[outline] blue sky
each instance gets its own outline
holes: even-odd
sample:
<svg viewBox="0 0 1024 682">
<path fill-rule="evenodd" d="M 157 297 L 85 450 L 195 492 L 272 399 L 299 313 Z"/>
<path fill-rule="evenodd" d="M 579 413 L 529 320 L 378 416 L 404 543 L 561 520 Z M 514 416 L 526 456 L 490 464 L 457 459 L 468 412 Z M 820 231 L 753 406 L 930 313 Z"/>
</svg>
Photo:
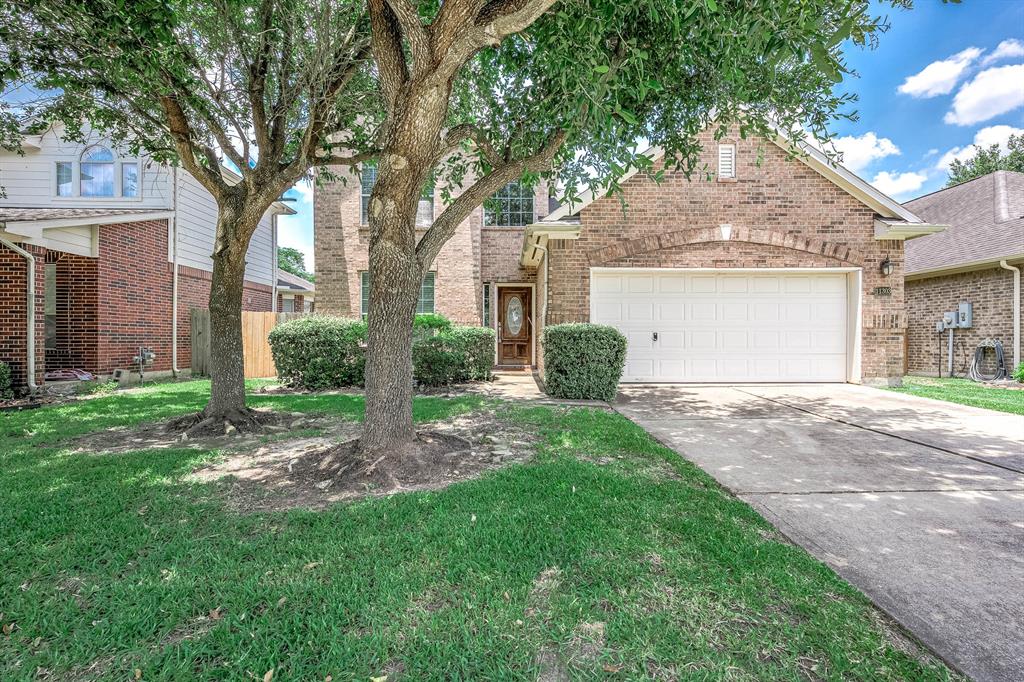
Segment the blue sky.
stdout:
<svg viewBox="0 0 1024 682">
<path fill-rule="evenodd" d="M 947 166 L 952 157 L 968 158 L 975 144 L 1004 143 L 1010 133 L 1024 134 L 1024 0 L 966 0 L 961 4 L 946 4 L 936 0 L 918 0 L 912 11 L 893 10 L 885 2 L 875 5 L 876 13 L 888 15 L 891 27 L 874 50 L 847 47 L 846 60 L 860 75 L 842 82 L 840 89 L 858 94 L 859 121 L 838 123 L 833 131 L 838 148 L 844 152 L 844 165 L 902 202 L 944 186 Z M 292 205 L 299 214 L 281 219 L 280 244 L 304 251 L 308 269 L 313 267 L 312 189 L 306 184 L 288 193 L 297 199 Z"/>
</svg>

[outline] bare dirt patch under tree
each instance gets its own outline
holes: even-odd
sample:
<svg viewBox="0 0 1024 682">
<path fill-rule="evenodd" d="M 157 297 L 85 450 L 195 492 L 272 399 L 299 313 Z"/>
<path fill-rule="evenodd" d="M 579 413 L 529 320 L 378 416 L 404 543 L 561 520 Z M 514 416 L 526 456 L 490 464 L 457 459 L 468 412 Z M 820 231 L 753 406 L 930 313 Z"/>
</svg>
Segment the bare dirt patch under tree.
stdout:
<svg viewBox="0 0 1024 682">
<path fill-rule="evenodd" d="M 358 424 L 347 422 L 352 428 L 350 439 L 339 442 L 342 431 L 335 430 L 332 437 L 323 436 L 274 440 L 259 447 L 234 452 L 193 473 L 194 480 L 221 482 L 232 505 L 239 510 L 254 511 L 302 507 L 316 509 L 340 501 L 405 492 L 440 489 L 458 481 L 474 478 L 485 472 L 531 458 L 533 436 L 520 427 L 506 423 L 484 411 L 424 426 L 414 447 L 405 452 L 368 457 L 358 449 Z"/>
</svg>

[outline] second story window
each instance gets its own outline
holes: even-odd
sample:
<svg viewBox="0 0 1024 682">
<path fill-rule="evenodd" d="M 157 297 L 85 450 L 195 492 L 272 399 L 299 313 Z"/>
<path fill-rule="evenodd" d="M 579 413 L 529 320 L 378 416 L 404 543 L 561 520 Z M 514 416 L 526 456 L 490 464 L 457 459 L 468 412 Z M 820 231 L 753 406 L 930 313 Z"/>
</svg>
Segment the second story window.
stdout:
<svg viewBox="0 0 1024 682">
<path fill-rule="evenodd" d="M 505 186 L 484 202 L 484 226 L 524 226 L 534 223 L 534 190 L 517 182 L 512 182 Z"/>
<path fill-rule="evenodd" d="M 368 225 L 368 212 L 370 196 L 376 181 L 377 175 L 377 169 L 376 165 L 370 164 L 363 164 L 361 171 L 361 200 L 360 225 Z"/>
<path fill-rule="evenodd" d="M 360 225 L 369 225 L 369 203 L 372 192 L 377 179 L 377 167 L 373 164 L 365 164 L 361 170 L 361 190 Z M 433 224 L 434 214 L 434 183 L 432 179 L 424 188 L 417 206 L 416 223 L 417 227 L 428 227 Z"/>
<path fill-rule="evenodd" d="M 95 145 L 85 149 L 76 160 L 56 161 L 56 197 L 108 198 L 122 197 L 127 198 L 137 198 L 141 196 L 140 172 L 139 161 L 132 159 L 119 159 L 107 146 Z"/>
<path fill-rule="evenodd" d="M 100 146 L 95 146 L 87 149 L 82 153 L 80 168 L 80 176 L 81 184 L 80 193 L 82 197 L 114 197 L 114 156 L 108 148 Z"/>
</svg>

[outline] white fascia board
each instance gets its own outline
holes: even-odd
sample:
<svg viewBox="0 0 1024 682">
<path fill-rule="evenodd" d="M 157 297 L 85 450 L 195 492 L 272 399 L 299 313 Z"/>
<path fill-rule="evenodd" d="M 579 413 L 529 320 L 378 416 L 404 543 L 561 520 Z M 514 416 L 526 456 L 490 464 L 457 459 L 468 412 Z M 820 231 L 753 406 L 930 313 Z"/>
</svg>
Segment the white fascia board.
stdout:
<svg viewBox="0 0 1024 682">
<path fill-rule="evenodd" d="M 879 240 L 905 240 L 937 233 L 945 230 L 950 226 L 938 224 L 906 222 L 882 219 L 875 219 L 874 224 L 874 239 Z"/>
<path fill-rule="evenodd" d="M 525 230 L 520 262 L 523 267 L 538 267 L 543 257 L 543 250 L 549 240 L 569 240 L 578 239 L 580 235 L 580 225 L 576 223 L 549 223 L 545 220 L 528 226 Z"/>
</svg>

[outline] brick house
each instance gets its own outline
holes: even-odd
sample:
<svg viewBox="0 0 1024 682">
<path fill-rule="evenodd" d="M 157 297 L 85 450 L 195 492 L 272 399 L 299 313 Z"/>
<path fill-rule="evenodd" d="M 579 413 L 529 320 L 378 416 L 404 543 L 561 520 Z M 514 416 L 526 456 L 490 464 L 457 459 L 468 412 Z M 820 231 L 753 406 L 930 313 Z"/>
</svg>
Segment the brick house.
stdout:
<svg viewBox="0 0 1024 682">
<path fill-rule="evenodd" d="M 277 269 L 277 305 L 276 310 L 282 312 L 314 312 L 315 287 L 313 283 L 303 278 L 281 269 Z"/>
<path fill-rule="evenodd" d="M 905 206 L 925 218 L 950 224 L 943 233 L 916 239 L 907 244 L 905 277 L 908 323 L 908 370 L 913 373 L 934 375 L 940 371 L 945 375 L 949 373 L 948 332 L 937 334 L 936 323 L 948 312 L 958 311 L 959 303 L 971 303 L 973 315 L 971 328 L 954 328 L 953 371 L 958 374 L 965 372 L 977 344 L 985 339 L 1001 340 L 1011 369 L 1021 362 L 1021 320 L 1020 269 L 1024 264 L 1024 174 L 1010 171 L 997 171 L 975 179 L 907 202 Z"/>
<path fill-rule="evenodd" d="M 786 140 L 728 139 L 717 141 L 707 132 L 701 141 L 711 180 L 668 171 L 660 184 L 652 177 L 663 165 L 659 150 L 650 150 L 657 162 L 651 172 L 638 172 L 623 180 L 623 199 L 585 194 L 573 205 L 549 206 L 546 190 L 507 186 L 462 224 L 424 280 L 419 309 L 442 313 L 463 324 L 484 324 L 497 330 L 495 365 L 544 367 L 539 335 L 546 324 L 586 321 L 615 325 L 628 337 L 628 356 L 623 382 L 849 381 L 897 382 L 902 374 L 905 323 L 902 270 L 905 238 L 941 231 L 812 148 L 798 159 L 788 158 Z M 371 166 L 354 179 L 315 189 L 315 250 L 320 312 L 350 316 L 365 314 L 368 289 L 366 205 L 375 175 Z M 426 194 L 421 204 L 424 229 L 440 208 L 439 197 Z"/>
<path fill-rule="evenodd" d="M 213 197 L 187 172 L 122 153 L 115 144 L 94 134 L 86 145 L 64 141 L 57 126 L 40 135 L 25 137 L 21 153 L 0 152 L 0 246 L 0 360 L 10 364 L 16 388 L 29 385 L 29 365 L 34 364 L 34 384 L 41 385 L 46 371 L 74 368 L 105 376 L 120 368 L 128 368 L 141 345 L 156 352 L 151 372 L 187 371 L 190 363 L 190 308 L 206 308 L 210 291 L 216 207 Z M 253 311 L 274 309 L 276 278 L 276 215 L 292 211 L 280 203 L 264 217 L 253 237 L 247 258 L 244 307 Z M 34 306 L 28 306 L 30 269 L 34 274 Z M 26 333 L 30 315 L 34 318 L 32 338 Z M 28 346 L 34 346 L 33 362 L 28 361 Z"/>
</svg>

